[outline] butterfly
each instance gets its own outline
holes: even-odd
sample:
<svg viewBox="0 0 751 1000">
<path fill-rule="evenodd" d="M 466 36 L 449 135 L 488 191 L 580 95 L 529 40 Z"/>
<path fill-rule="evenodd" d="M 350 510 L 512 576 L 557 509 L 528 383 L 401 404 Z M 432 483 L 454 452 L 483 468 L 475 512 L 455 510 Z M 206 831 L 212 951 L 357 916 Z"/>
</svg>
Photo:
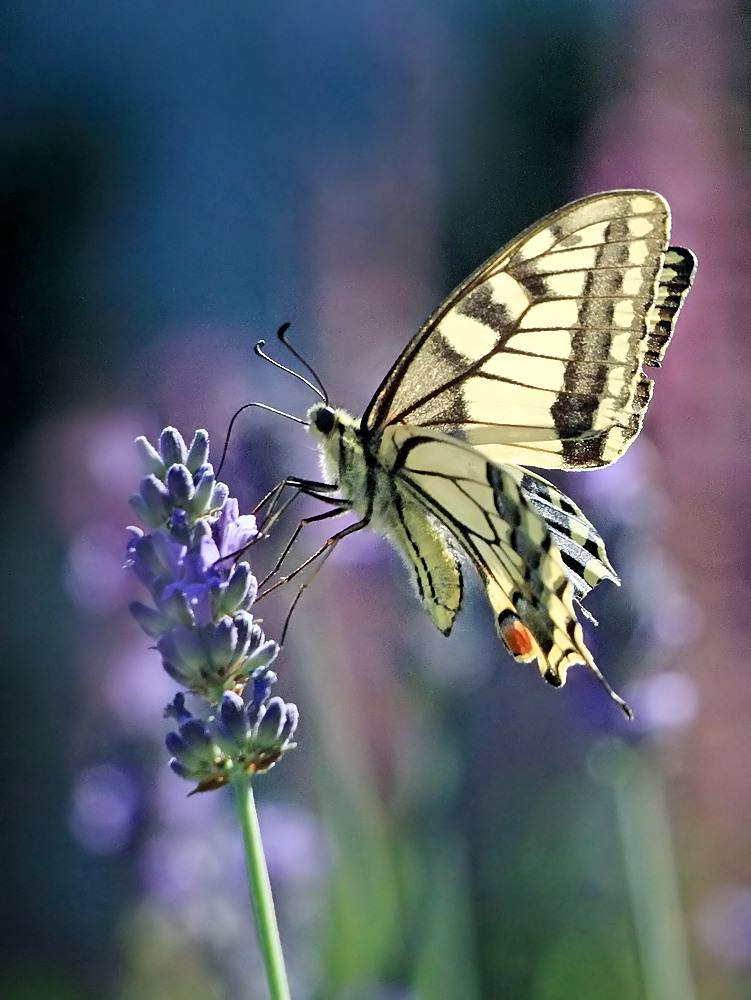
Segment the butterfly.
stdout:
<svg viewBox="0 0 751 1000">
<path fill-rule="evenodd" d="M 308 410 L 306 423 L 318 446 L 325 483 L 287 479 L 287 483 L 329 502 L 333 508 L 302 523 L 352 511 L 359 519 L 331 537 L 306 565 L 351 533 L 369 526 L 393 543 L 409 570 L 420 601 L 436 626 L 448 636 L 462 602 L 464 562 L 474 566 L 484 587 L 502 644 L 517 662 L 535 662 L 545 681 L 560 687 L 574 663 L 588 667 L 628 716 L 631 711 L 605 680 L 586 646 L 577 613 L 586 594 L 604 578 L 619 583 L 597 531 L 573 501 L 526 466 L 570 470 L 593 469 L 611 464 L 622 455 L 639 432 L 653 386 L 641 366 L 659 366 L 697 264 L 691 251 L 669 245 L 670 209 L 663 197 L 648 190 L 617 190 L 578 199 L 536 223 L 485 262 L 431 315 L 392 366 L 359 420 L 329 405 L 326 395 Z"/>
</svg>

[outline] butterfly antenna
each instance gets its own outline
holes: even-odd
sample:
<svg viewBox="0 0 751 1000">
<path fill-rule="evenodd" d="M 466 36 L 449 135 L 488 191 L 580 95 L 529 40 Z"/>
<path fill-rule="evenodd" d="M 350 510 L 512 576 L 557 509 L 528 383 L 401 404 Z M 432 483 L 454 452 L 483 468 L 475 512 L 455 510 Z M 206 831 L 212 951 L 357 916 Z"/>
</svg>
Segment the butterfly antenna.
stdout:
<svg viewBox="0 0 751 1000">
<path fill-rule="evenodd" d="M 291 324 L 288 322 L 281 325 L 277 332 L 277 336 L 280 341 L 309 373 L 320 388 L 320 394 L 325 405 L 329 406 L 329 398 L 321 379 L 312 367 L 300 354 L 292 345 L 285 335 Z"/>
<path fill-rule="evenodd" d="M 303 383 L 322 399 L 325 404 L 328 405 L 328 399 L 322 386 L 319 388 L 303 376 L 272 358 L 261 349 L 265 346 L 265 341 L 261 340 L 255 345 L 254 350 L 257 355 L 279 369 L 291 375 Z M 312 369 L 288 343 L 284 338 L 284 331 L 291 325 L 287 323 L 282 325 L 277 333 L 277 335 L 282 342 L 313 376 L 320 385 L 320 380 L 316 374 Z"/>
<path fill-rule="evenodd" d="M 232 430 L 237 419 L 242 412 L 252 407 L 257 407 L 284 417 L 308 427 L 308 422 L 300 418 L 286 412 L 265 404 L 257 402 L 250 402 L 240 407 L 233 415 L 230 421 L 226 435 L 219 465 L 216 471 L 216 477 L 220 474 L 226 457 Z"/>
</svg>

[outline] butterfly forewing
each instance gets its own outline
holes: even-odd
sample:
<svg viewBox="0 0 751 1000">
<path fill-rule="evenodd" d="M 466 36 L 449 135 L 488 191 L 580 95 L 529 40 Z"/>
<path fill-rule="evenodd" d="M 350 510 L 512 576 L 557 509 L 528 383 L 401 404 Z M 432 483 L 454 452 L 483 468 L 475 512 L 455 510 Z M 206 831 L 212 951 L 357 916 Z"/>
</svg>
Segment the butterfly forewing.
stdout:
<svg viewBox="0 0 751 1000">
<path fill-rule="evenodd" d="M 459 435 L 496 462 L 517 462 L 544 467 L 588 468 L 610 463 L 623 452 L 639 429 L 652 385 L 641 372 L 642 364 L 658 364 L 691 276 L 693 257 L 689 252 L 671 248 L 667 256 L 670 211 L 662 196 L 646 191 L 622 191 L 593 196 L 570 205 L 532 227 L 473 274 L 425 324 L 387 376 L 363 419 L 372 434 L 390 422 L 405 422 Z"/>
<path fill-rule="evenodd" d="M 696 262 L 693 252 L 684 248 L 670 246 L 667 250 L 660 273 L 656 295 L 646 320 L 647 330 L 647 350 L 645 363 L 659 368 L 666 348 L 672 335 L 674 324 L 684 299 L 691 285 Z"/>
</svg>

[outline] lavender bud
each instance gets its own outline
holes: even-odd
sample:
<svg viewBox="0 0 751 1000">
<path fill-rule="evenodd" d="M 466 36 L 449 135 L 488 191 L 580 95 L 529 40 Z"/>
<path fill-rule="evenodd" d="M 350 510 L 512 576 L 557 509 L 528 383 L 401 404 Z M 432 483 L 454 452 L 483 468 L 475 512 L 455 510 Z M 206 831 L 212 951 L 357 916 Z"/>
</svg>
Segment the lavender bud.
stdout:
<svg viewBox="0 0 751 1000">
<path fill-rule="evenodd" d="M 191 442 L 187 456 L 183 462 L 193 474 L 207 462 L 209 453 L 209 438 L 207 432 L 202 429 L 197 429 Z"/>
<path fill-rule="evenodd" d="M 178 464 L 185 464 L 187 457 L 187 451 L 184 440 L 178 430 L 173 427 L 167 427 L 162 431 L 159 441 L 159 452 L 166 467 Z"/>
</svg>

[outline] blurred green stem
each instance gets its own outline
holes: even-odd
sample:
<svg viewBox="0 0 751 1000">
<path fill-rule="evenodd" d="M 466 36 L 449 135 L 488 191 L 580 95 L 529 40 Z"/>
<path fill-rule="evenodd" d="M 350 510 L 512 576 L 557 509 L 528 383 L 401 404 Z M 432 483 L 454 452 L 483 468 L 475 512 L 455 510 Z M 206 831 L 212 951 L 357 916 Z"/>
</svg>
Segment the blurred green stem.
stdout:
<svg viewBox="0 0 751 1000">
<path fill-rule="evenodd" d="M 694 1000 L 695 993 L 690 966 L 686 931 L 675 862 L 665 790 L 661 775 L 650 756 L 622 742 L 612 748 L 611 779 L 615 797 L 628 886 L 647 1000 Z"/>
<path fill-rule="evenodd" d="M 291 1000 L 268 874 L 260 832 L 251 781 L 246 774 L 241 772 L 233 776 L 231 781 L 243 836 L 249 891 L 254 914 L 258 940 L 264 963 L 271 1000 Z"/>
</svg>

